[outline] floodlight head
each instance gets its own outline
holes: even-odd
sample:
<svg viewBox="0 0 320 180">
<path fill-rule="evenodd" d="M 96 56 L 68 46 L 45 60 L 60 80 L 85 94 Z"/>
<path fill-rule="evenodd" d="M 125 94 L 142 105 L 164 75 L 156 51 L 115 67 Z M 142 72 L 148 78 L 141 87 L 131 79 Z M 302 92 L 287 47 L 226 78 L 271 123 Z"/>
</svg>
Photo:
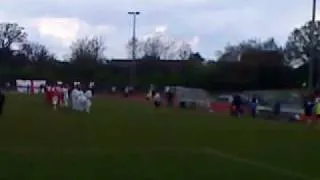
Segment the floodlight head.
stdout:
<svg viewBox="0 0 320 180">
<path fill-rule="evenodd" d="M 130 15 L 139 15 L 141 13 L 138 11 L 131 11 L 127 13 Z"/>
</svg>

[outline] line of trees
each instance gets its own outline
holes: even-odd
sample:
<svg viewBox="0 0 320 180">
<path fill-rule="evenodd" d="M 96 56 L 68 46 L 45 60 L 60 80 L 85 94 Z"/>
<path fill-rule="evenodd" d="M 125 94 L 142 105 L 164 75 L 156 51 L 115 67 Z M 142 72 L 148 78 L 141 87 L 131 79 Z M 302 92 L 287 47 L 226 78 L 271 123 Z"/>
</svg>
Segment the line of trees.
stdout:
<svg viewBox="0 0 320 180">
<path fill-rule="evenodd" d="M 312 28 L 312 23 L 308 22 L 300 28 L 294 29 L 284 47 L 279 46 L 273 38 L 262 41 L 255 39 L 250 39 L 234 45 L 228 45 L 222 50 L 217 53 L 218 58 L 214 61 L 204 60 L 200 53 L 192 51 L 190 44 L 165 37 L 159 34 L 140 40 L 136 39 L 138 60 L 134 62 L 130 59 L 124 60 L 109 60 L 105 56 L 107 50 L 103 38 L 98 36 L 81 38 L 74 41 L 70 47 L 70 52 L 64 60 L 59 59 L 43 45 L 29 40 L 24 28 L 15 23 L 0 23 L 0 83 L 12 82 L 16 79 L 45 79 L 49 81 L 62 81 L 66 82 L 81 81 L 85 82 L 94 80 L 98 84 L 125 86 L 130 83 L 130 73 L 134 65 L 136 72 L 136 85 L 142 87 L 151 83 L 161 85 L 173 84 L 205 88 L 211 90 L 267 89 L 284 88 L 298 88 L 307 78 L 307 70 L 306 65 L 311 57 L 317 57 L 320 51 L 320 28 Z M 127 52 L 131 55 L 133 42 L 129 41 L 126 46 Z M 316 27 L 320 26 L 320 22 L 316 22 Z M 310 41 L 313 37 L 317 41 Z"/>
</svg>

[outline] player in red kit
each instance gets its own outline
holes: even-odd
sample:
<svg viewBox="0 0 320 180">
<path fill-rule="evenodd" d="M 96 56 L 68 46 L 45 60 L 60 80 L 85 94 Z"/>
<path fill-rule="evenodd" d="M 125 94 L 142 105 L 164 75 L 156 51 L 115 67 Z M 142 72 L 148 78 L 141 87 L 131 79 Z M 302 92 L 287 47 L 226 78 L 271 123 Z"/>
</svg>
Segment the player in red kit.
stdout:
<svg viewBox="0 0 320 180">
<path fill-rule="evenodd" d="M 64 95 L 62 86 L 62 82 L 58 81 L 57 84 L 56 88 L 58 99 L 58 103 L 60 107 L 64 106 Z"/>
<path fill-rule="evenodd" d="M 52 86 L 51 86 L 48 84 L 45 88 L 45 93 L 46 103 L 50 105 L 52 105 Z"/>
<path fill-rule="evenodd" d="M 58 86 L 54 86 L 52 89 L 51 94 L 51 102 L 54 110 L 56 110 L 59 102 L 59 90 Z"/>
</svg>

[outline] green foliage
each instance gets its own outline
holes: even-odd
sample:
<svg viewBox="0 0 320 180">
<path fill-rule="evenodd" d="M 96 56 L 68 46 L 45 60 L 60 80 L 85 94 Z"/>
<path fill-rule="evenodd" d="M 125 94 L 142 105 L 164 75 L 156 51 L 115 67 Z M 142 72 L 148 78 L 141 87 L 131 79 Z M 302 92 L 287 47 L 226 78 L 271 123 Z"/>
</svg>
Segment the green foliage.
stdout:
<svg viewBox="0 0 320 180">
<path fill-rule="evenodd" d="M 287 63 L 294 66 L 303 64 L 309 61 L 310 58 L 318 57 L 319 56 L 320 34 L 320 21 L 316 21 L 314 24 L 310 21 L 306 23 L 301 27 L 294 29 L 289 36 L 287 41 L 286 44 L 285 52 Z"/>
<path fill-rule="evenodd" d="M 233 91 L 255 89 L 270 89 L 299 87 L 302 82 L 306 80 L 307 69 L 293 69 L 285 59 L 282 47 L 278 46 L 273 38 L 262 41 L 255 39 L 244 41 L 237 45 L 229 45 L 221 52 L 217 62 L 206 62 L 199 52 L 192 52 L 189 44 L 181 43 L 158 36 L 149 39 L 145 42 L 138 42 L 137 55 L 138 59 L 133 63 L 131 59 L 123 60 L 106 60 L 105 55 L 105 45 L 103 39 L 99 37 L 87 37 L 76 40 L 70 47 L 70 54 L 64 62 L 60 61 L 44 46 L 40 44 L 27 41 L 24 29 L 17 24 L 10 24 L 4 23 L 0 25 L 0 42 L 4 42 L 2 49 L 0 46 L 0 78 L 1 84 L 7 81 L 14 81 L 18 78 L 27 79 L 43 79 L 51 81 L 56 81 L 58 80 L 71 83 L 73 81 L 96 81 L 97 85 L 119 85 L 123 86 L 130 83 L 131 71 L 135 70 L 135 82 L 137 87 L 145 87 L 151 84 L 155 84 L 159 86 L 172 85 L 180 85 L 204 88 L 214 91 L 217 90 Z M 11 42 L 21 44 L 21 49 L 17 50 L 13 50 L 8 46 Z M 127 48 L 130 53 L 131 45 L 129 41 Z M 171 57 L 176 60 L 165 60 Z"/>
</svg>

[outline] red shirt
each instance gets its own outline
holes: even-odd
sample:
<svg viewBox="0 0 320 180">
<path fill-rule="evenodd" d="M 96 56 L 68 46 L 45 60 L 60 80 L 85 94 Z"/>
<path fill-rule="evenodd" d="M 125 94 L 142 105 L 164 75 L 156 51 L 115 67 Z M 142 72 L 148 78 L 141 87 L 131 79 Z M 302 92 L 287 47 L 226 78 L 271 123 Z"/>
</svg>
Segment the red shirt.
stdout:
<svg viewBox="0 0 320 180">
<path fill-rule="evenodd" d="M 55 86 L 52 91 L 52 96 L 59 96 L 60 92 L 59 87 L 57 86 Z"/>
<path fill-rule="evenodd" d="M 46 86 L 45 91 L 46 96 L 50 96 L 51 90 L 52 88 L 50 86 Z"/>
</svg>

